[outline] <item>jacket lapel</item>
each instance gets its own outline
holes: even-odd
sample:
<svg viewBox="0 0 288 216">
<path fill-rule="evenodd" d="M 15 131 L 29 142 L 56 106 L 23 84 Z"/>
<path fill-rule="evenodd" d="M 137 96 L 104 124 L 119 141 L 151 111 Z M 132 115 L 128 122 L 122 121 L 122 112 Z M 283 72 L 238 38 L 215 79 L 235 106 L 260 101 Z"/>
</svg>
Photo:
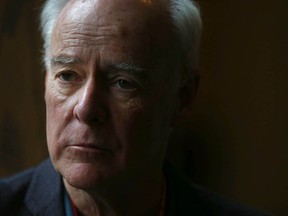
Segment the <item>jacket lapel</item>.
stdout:
<svg viewBox="0 0 288 216">
<path fill-rule="evenodd" d="M 54 216 L 61 216 L 65 215 L 64 207 L 63 202 L 63 189 L 64 189 L 61 176 L 56 172 L 50 160 L 45 160 L 40 166 L 36 168 L 33 178 L 28 190 L 25 200 L 27 207 L 33 215 L 49 216 L 53 215 Z"/>
</svg>

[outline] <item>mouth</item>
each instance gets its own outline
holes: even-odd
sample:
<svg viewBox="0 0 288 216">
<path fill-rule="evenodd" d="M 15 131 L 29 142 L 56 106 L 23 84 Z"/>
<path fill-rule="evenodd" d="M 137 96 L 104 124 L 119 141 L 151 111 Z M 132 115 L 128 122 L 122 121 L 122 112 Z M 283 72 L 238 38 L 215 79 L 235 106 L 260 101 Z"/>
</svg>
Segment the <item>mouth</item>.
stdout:
<svg viewBox="0 0 288 216">
<path fill-rule="evenodd" d="M 112 150 L 106 147 L 100 146 L 102 145 L 90 144 L 74 144 L 66 146 L 75 150 L 84 151 L 96 151 L 100 152 L 98 151 L 105 152 L 112 152 Z"/>
<path fill-rule="evenodd" d="M 78 163 L 82 162 L 83 163 L 89 163 L 87 164 L 94 163 L 92 164 L 97 163 L 109 160 L 114 157 L 115 153 L 111 148 L 107 148 L 106 146 L 103 147 L 102 145 L 82 143 L 77 143 L 79 144 L 70 144 L 65 147 L 65 152 L 64 154 L 66 158 Z"/>
</svg>

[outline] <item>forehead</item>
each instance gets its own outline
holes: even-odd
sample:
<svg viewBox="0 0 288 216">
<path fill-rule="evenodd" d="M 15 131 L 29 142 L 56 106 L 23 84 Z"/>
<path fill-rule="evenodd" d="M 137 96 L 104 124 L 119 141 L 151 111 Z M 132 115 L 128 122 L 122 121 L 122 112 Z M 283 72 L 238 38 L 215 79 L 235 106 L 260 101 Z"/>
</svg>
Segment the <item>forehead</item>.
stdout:
<svg viewBox="0 0 288 216">
<path fill-rule="evenodd" d="M 157 0 L 85 0 L 71 0 L 65 7 L 60 14 L 57 22 L 61 21 L 62 25 L 66 23 L 82 24 L 103 26 L 108 25 L 119 25 L 128 30 L 134 31 L 135 34 L 140 32 L 148 35 L 149 31 L 151 34 L 160 35 L 169 29 L 169 18 L 167 5 Z"/>
<path fill-rule="evenodd" d="M 137 41 L 141 40 L 142 43 L 149 43 L 154 46 L 159 47 L 167 47 L 169 39 L 172 35 L 170 20 L 167 8 L 167 5 L 157 0 L 85 0 L 71 0 L 61 12 L 56 22 L 56 26 L 52 35 L 61 36 L 63 30 L 68 28 L 70 32 L 77 31 L 87 35 L 92 34 L 100 34 L 104 36 L 111 33 L 116 35 L 119 37 L 126 37 L 126 39 L 131 41 L 135 40 Z"/>
<path fill-rule="evenodd" d="M 161 76 L 164 74 L 172 74 L 178 66 L 175 62 L 172 44 L 174 44 L 174 38 L 166 5 L 156 1 L 128 0 L 73 0 L 67 4 L 60 14 L 56 22 L 56 25 L 52 33 L 52 38 L 49 57 L 51 59 L 58 57 L 66 56 L 75 57 L 81 59 L 82 65 L 93 68 L 98 67 L 104 67 L 109 64 L 115 64 L 125 62 L 129 62 L 139 66 L 155 76 Z"/>
</svg>

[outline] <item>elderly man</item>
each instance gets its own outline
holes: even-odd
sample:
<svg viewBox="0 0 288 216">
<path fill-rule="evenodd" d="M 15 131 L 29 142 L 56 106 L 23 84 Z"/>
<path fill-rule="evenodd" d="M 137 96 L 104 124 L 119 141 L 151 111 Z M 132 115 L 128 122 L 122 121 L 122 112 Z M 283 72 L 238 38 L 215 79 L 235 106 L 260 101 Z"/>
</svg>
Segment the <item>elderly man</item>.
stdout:
<svg viewBox="0 0 288 216">
<path fill-rule="evenodd" d="M 227 201 L 188 183 L 180 178 L 164 163 L 167 143 L 172 128 L 185 118 L 189 116 L 197 84 L 197 53 L 201 24 L 199 12 L 192 1 L 188 0 L 47 0 L 42 12 L 42 30 L 44 41 L 44 60 L 46 68 L 45 95 L 47 110 L 47 140 L 50 158 L 38 167 L 0 181 L 0 215 L 51 215 L 139 216 L 230 215 L 264 215 L 255 211 Z"/>
</svg>

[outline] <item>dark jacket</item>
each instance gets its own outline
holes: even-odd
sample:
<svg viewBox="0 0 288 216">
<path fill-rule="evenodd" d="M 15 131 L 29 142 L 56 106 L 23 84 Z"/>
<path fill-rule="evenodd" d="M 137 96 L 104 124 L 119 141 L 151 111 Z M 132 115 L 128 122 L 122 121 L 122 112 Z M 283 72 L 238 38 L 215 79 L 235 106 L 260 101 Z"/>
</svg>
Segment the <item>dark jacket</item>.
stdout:
<svg viewBox="0 0 288 216">
<path fill-rule="evenodd" d="M 46 160 L 36 168 L 30 169 L 14 176 L 1 180 L 0 181 L 0 216 L 30 216 L 34 215 L 45 216 L 65 216 L 63 201 L 63 191 L 64 189 L 61 177 L 54 169 L 50 160 Z M 167 180 L 167 203 L 166 216 L 251 216 L 267 216 L 267 214 L 261 213 L 256 210 L 236 204 L 218 196 L 199 187 L 191 184 L 178 177 L 172 169 L 168 167 L 166 170 Z"/>
</svg>

